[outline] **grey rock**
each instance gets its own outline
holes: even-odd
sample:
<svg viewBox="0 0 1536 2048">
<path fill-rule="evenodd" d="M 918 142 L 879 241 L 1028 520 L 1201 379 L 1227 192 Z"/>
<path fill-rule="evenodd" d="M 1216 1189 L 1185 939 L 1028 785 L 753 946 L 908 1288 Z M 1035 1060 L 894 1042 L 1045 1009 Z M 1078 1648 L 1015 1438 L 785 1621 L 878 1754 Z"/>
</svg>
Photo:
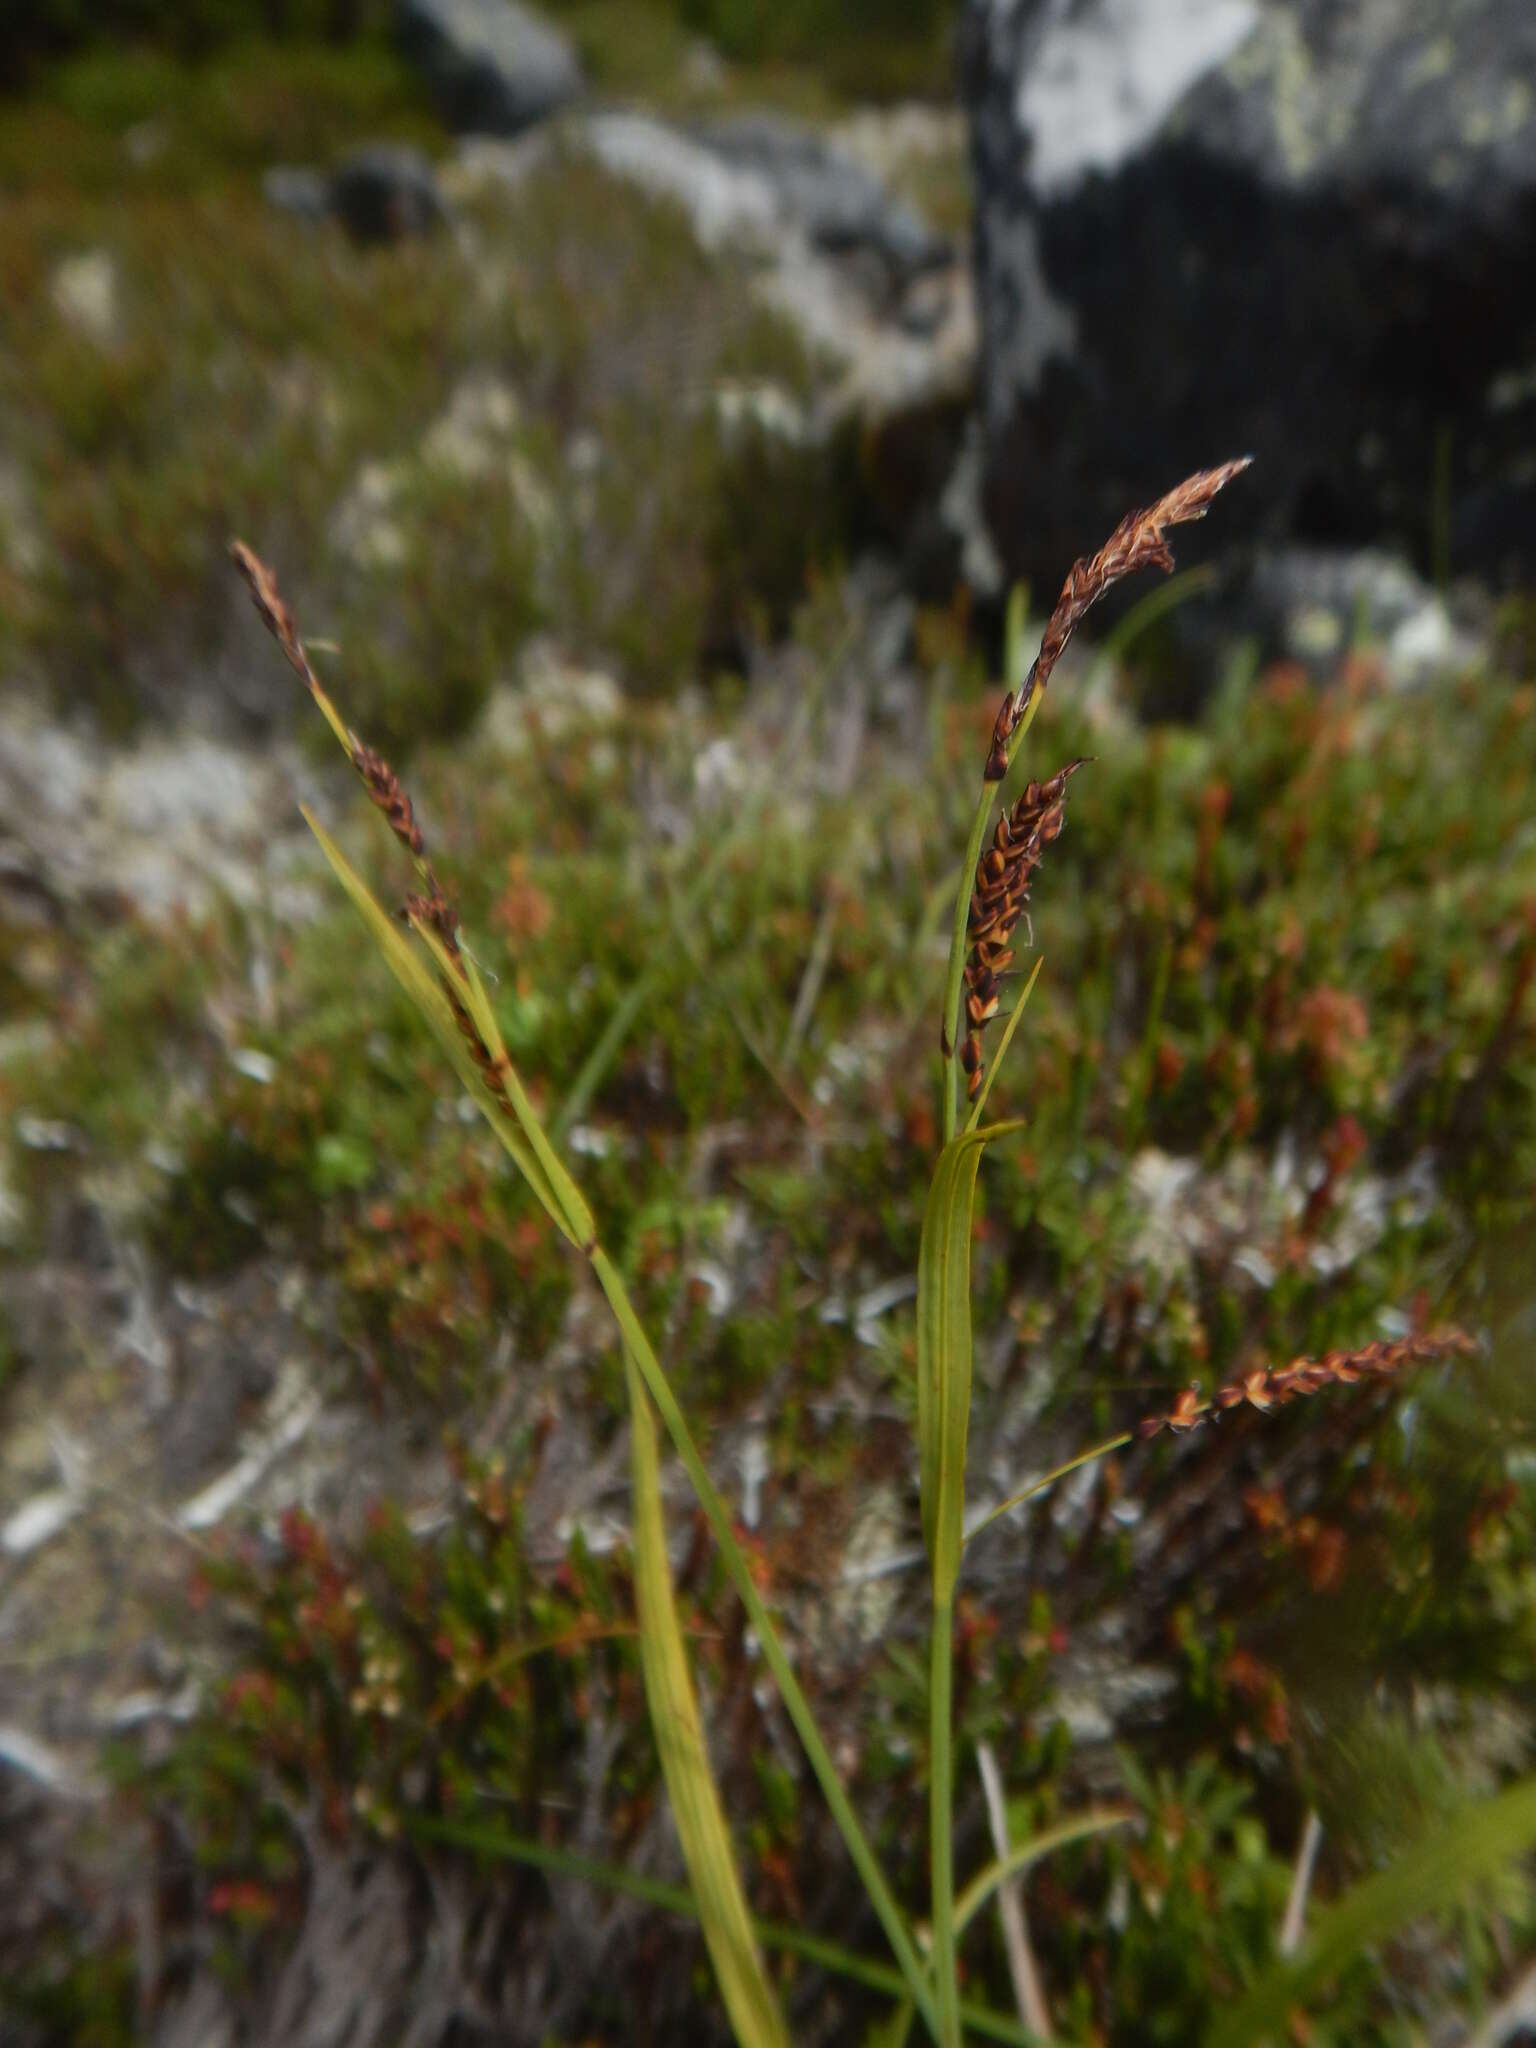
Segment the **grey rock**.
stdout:
<svg viewBox="0 0 1536 2048">
<path fill-rule="evenodd" d="M 593 115 L 581 124 L 579 142 L 613 175 L 684 208 L 700 246 L 713 253 L 731 245 L 767 253 L 784 226 L 779 200 L 772 182 L 758 170 L 729 162 L 711 148 L 648 116 L 623 111 Z"/>
<path fill-rule="evenodd" d="M 274 889 L 282 916 L 303 915 L 303 901 L 282 873 L 301 841 L 293 833 L 293 789 L 310 781 L 301 761 L 285 746 L 253 754 L 205 731 L 145 736 L 133 747 L 113 750 L 88 728 L 59 719 L 46 704 L 13 690 L 0 705 L 0 900 L 9 916 L 52 919 L 70 904 L 129 904 L 148 928 L 204 912 L 219 895 L 250 905 Z"/>
<path fill-rule="evenodd" d="M 1352 644 L 1360 643 L 1379 657 L 1389 681 L 1402 688 L 1422 684 L 1478 659 L 1481 651 L 1477 637 L 1458 624 L 1444 598 L 1400 558 L 1376 549 L 1347 553 L 1292 546 L 1260 550 L 1241 596 L 1260 645 L 1328 674 Z"/>
<path fill-rule="evenodd" d="M 312 222 L 319 222 L 329 217 L 331 210 L 331 187 L 323 173 L 308 167 L 272 166 L 262 176 L 262 190 L 267 203 L 275 209 Z"/>
<path fill-rule="evenodd" d="M 1529 255 L 1536 214 L 1536 8 L 1522 0 L 1099 0 L 968 0 L 960 35 L 962 83 L 971 126 L 988 513 L 1010 569 L 1048 584 L 1121 517 L 1195 467 L 1244 451 L 1260 458 L 1243 488 L 1242 531 L 1317 546 L 1388 546 L 1427 567 L 1437 520 L 1450 530 L 1453 568 L 1502 579 L 1536 569 L 1536 268 Z M 1188 536 L 1179 559 L 1196 560 L 1233 531 L 1228 517 Z"/>
<path fill-rule="evenodd" d="M 702 250 L 742 263 L 753 295 L 794 327 L 816 369 L 816 389 L 808 405 L 786 404 L 784 394 L 728 386 L 716 395 L 716 411 L 727 431 L 752 423 L 804 448 L 821 447 L 840 464 L 853 429 L 860 437 L 862 471 L 882 529 L 905 550 L 916 517 L 932 513 L 950 469 L 974 382 L 976 330 L 969 270 L 963 251 L 930 230 L 851 157 L 777 117 L 753 116 L 687 133 L 644 114 L 607 110 L 577 113 L 512 145 L 478 140 L 462 145 L 445 177 L 456 201 L 499 188 L 516 191 L 570 148 L 591 155 L 611 174 L 682 210 Z M 813 177 L 787 176 L 786 163 L 827 167 L 859 192 L 864 225 L 859 228 L 851 200 L 839 213 Z"/>
<path fill-rule="evenodd" d="M 329 190 L 329 207 L 358 242 L 396 241 L 431 231 L 445 220 L 445 210 L 430 161 L 416 149 L 396 144 L 373 144 L 357 150 L 343 160 L 332 177 Z"/>
<path fill-rule="evenodd" d="M 759 178 L 773 191 L 786 217 L 801 228 L 815 247 L 837 255 L 863 250 L 875 256 L 898 282 L 951 263 L 953 252 L 946 238 L 935 233 L 907 203 L 893 197 L 882 182 L 849 154 L 816 131 L 775 113 L 755 110 L 703 125 L 698 132 L 705 146 L 728 165 Z"/>
<path fill-rule="evenodd" d="M 515 0 L 397 0 L 397 38 L 405 54 L 425 72 L 452 127 L 471 132 L 512 135 L 540 121 L 581 92 L 581 68 L 570 44 L 552 26 Z"/>
<path fill-rule="evenodd" d="M 79 336 L 101 350 L 110 350 L 119 339 L 121 320 L 119 275 L 116 261 L 109 249 L 98 247 L 64 257 L 56 265 L 50 281 L 50 295 L 56 315 Z"/>
</svg>

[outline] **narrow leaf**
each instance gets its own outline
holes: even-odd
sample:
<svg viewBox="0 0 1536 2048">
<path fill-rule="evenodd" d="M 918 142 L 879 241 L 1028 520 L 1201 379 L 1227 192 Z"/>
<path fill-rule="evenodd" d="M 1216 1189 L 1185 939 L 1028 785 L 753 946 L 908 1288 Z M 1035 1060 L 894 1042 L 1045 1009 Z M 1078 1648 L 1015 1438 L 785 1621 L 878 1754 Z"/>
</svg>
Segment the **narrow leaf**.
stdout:
<svg viewBox="0 0 1536 2048">
<path fill-rule="evenodd" d="M 565 1849 L 512 1834 L 493 1822 L 449 1820 L 416 1813 L 402 1815 L 402 1826 L 411 1837 L 502 1860 L 508 1860 L 639 1900 L 696 1921 L 700 1915 L 697 1901 L 686 1888 Z M 762 1946 L 798 1957 L 848 1980 L 899 1998 L 904 1980 L 897 1969 L 856 1953 L 835 1941 L 780 1923 L 754 1918 L 754 1927 Z M 962 2004 L 961 2013 L 969 2034 L 1030 2048 L 1030 2038 L 1016 2021 L 976 2004 Z"/>
<path fill-rule="evenodd" d="M 918 1425 L 923 1533 L 933 1567 L 936 1599 L 948 1599 L 958 1575 L 963 1541 L 964 1490 L 971 1383 L 970 1249 L 976 1177 L 983 1149 L 992 1138 L 1022 1127 L 1017 1120 L 965 1133 L 944 1147 L 937 1162 L 926 1205 L 919 1252 L 917 1328 Z"/>
<path fill-rule="evenodd" d="M 1290 2039 L 1289 2022 L 1295 2006 L 1375 1945 L 1421 1916 L 1447 1910 L 1467 1886 L 1536 1846 L 1536 1776 L 1475 1805 L 1438 1829 L 1385 1870 L 1359 1884 L 1322 1916 L 1298 1955 L 1270 1968 L 1241 2002 L 1225 2007 L 1207 2035 L 1207 2048 L 1260 2048 L 1264 2042 L 1282 2043 Z"/>
<path fill-rule="evenodd" d="M 547 1176 L 523 1134 L 489 1090 L 463 1038 L 444 991 L 435 974 L 318 821 L 306 808 L 303 814 L 339 881 L 367 924 L 388 967 L 427 1023 L 458 1077 L 529 1184 L 536 1197 L 568 1239 L 576 1239 Z"/>
<path fill-rule="evenodd" d="M 521 1080 L 508 1055 L 495 1014 L 474 961 L 467 951 L 462 955 L 461 970 L 449 956 L 441 937 L 426 921 L 413 913 L 409 921 L 438 964 L 441 973 L 460 989 L 467 1014 L 491 1064 L 499 1076 L 520 1132 L 561 1212 L 568 1236 L 585 1248 L 595 1237 L 595 1220 L 581 1192 L 551 1144 Z"/>
<path fill-rule="evenodd" d="M 1135 1810 L 1128 1808 L 1092 1809 L 1040 1832 L 1012 1849 L 1007 1857 L 988 1864 L 965 1889 L 955 1903 L 955 1925 L 957 1937 L 1002 1885 L 1058 1849 L 1137 1819 Z"/>
<path fill-rule="evenodd" d="M 665 1542 L 655 1426 L 643 1380 L 626 1345 L 625 1359 L 631 1411 L 635 1586 L 647 1698 L 674 1817 L 706 1941 L 735 2036 L 742 2048 L 788 2048 L 789 2036 L 762 1961 L 709 1761 L 674 1598 Z"/>
<path fill-rule="evenodd" d="M 1042 955 L 1037 960 L 1007 1019 L 1003 1033 L 990 1062 L 981 1088 L 966 1123 L 966 1132 L 972 1132 L 978 1127 L 994 1082 L 1043 968 L 1044 960 Z"/>
</svg>

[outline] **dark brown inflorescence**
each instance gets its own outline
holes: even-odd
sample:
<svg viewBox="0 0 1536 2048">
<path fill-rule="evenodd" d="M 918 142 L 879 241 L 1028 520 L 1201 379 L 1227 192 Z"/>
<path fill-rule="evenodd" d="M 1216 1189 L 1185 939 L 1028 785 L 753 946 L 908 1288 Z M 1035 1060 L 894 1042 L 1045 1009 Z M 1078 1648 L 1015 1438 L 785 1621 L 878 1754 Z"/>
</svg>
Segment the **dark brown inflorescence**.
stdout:
<svg viewBox="0 0 1536 2048">
<path fill-rule="evenodd" d="M 412 802 L 387 760 L 366 744 L 355 740 L 351 752 L 354 766 L 367 787 L 374 803 L 384 814 L 396 836 L 418 860 L 424 857 L 425 845 L 424 836 L 415 818 Z"/>
<path fill-rule="evenodd" d="M 1046 781 L 1028 783 L 1011 809 L 1000 814 L 991 843 L 978 865 L 968 924 L 971 949 L 964 971 L 966 1035 L 961 1046 L 961 1062 L 967 1073 L 969 1094 L 974 1098 L 982 1082 L 980 1033 L 998 1012 L 1002 977 L 1013 960 L 1012 937 L 1027 908 L 1031 880 L 1047 846 L 1059 836 L 1064 826 L 1066 789 L 1071 778 L 1085 763 L 1080 759 L 1067 764 Z"/>
<path fill-rule="evenodd" d="M 1006 694 L 996 722 L 985 772 L 987 781 L 1001 781 L 1008 770 L 1007 745 L 1031 697 L 1044 690 L 1054 668 L 1079 623 L 1094 604 L 1119 580 L 1147 566 L 1171 572 L 1174 562 L 1164 529 L 1203 518 L 1217 494 L 1250 464 L 1248 456 L 1190 476 L 1149 507 L 1127 515 L 1098 553 L 1074 563 L 1045 629 L 1039 653 L 1019 694 Z"/>
<path fill-rule="evenodd" d="M 249 587 L 254 604 L 268 629 L 279 644 L 289 662 L 313 694 L 319 695 L 320 687 L 300 638 L 291 612 L 279 593 L 272 572 L 244 542 L 235 539 L 230 546 L 230 554 Z"/>
<path fill-rule="evenodd" d="M 427 859 L 423 832 L 415 816 L 412 801 L 389 762 L 347 729 L 345 743 L 353 765 L 395 835 L 413 856 L 425 885 L 425 894 L 408 896 L 404 910 L 435 930 L 452 956 L 459 956 L 457 913 Z M 272 571 L 245 542 L 232 541 L 229 552 L 251 592 L 255 607 L 297 674 L 340 734 L 343 729 L 312 667 L 292 613 L 279 591 Z"/>
<path fill-rule="evenodd" d="M 1299 1359 L 1274 1370 L 1256 1366 L 1220 1388 L 1208 1402 L 1201 1399 L 1196 1389 L 1185 1389 L 1169 1412 L 1143 1419 L 1137 1426 L 1137 1435 L 1147 1439 L 1167 1430 L 1179 1434 L 1243 1405 L 1265 1414 L 1294 1400 L 1332 1387 L 1386 1379 L 1414 1366 L 1441 1362 L 1451 1357 L 1475 1355 L 1479 1348 L 1475 1339 L 1460 1329 L 1449 1328 L 1391 1340 L 1381 1340 L 1353 1351 L 1335 1350 L 1316 1360 Z"/>
</svg>

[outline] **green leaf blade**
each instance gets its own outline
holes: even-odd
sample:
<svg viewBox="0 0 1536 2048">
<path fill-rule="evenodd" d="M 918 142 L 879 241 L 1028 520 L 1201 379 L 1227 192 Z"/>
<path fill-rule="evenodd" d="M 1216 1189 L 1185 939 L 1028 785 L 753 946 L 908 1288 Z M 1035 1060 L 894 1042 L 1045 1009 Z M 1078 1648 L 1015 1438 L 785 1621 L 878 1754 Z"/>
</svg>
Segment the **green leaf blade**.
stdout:
<svg viewBox="0 0 1536 2048">
<path fill-rule="evenodd" d="M 993 1138 L 1022 1127 L 1016 1120 L 964 1133 L 944 1148 L 936 1166 L 925 1210 L 919 1253 L 917 1329 L 918 1351 L 917 1376 L 920 1483 L 924 1540 L 933 1566 L 936 1598 L 948 1599 L 958 1576 L 963 1544 L 964 1495 L 972 1363 L 970 1256 L 976 1178 L 983 1149 Z"/>
<path fill-rule="evenodd" d="M 1436 1830 L 1389 1867 L 1357 1885 L 1320 1917 L 1299 1953 L 1270 1967 L 1243 1999 L 1225 2008 L 1207 2033 L 1205 2048 L 1254 2048 L 1289 2041 L 1289 2016 L 1299 2003 L 1374 1945 L 1419 1917 L 1445 1911 L 1468 1886 L 1536 1846 L 1536 1777 L 1527 1777 L 1489 1800 L 1481 1801 Z"/>
<path fill-rule="evenodd" d="M 644 1383 L 627 1346 L 625 1359 L 631 1411 L 634 1569 L 643 1672 L 650 1711 L 671 1805 L 705 1939 L 736 2038 L 743 2048 L 789 2048 L 788 2032 L 760 1953 L 710 1763 L 675 1602 L 665 1541 L 655 1426 Z"/>
</svg>

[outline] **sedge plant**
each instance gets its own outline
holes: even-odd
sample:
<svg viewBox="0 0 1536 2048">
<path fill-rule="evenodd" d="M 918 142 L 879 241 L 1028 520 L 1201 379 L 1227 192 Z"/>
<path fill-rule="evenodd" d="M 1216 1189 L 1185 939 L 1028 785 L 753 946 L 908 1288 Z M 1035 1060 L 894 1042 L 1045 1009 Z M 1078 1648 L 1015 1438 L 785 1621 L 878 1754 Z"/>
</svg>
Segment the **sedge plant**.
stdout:
<svg viewBox="0 0 1536 2048">
<path fill-rule="evenodd" d="M 1264 1412 L 1332 1386 L 1390 1374 L 1470 1347 L 1457 1331 L 1430 1333 L 1246 1375 L 1204 1400 L 1191 1390 L 1170 1410 L 1055 1467 L 968 1529 L 964 1485 L 971 1395 L 970 1252 L 976 1179 L 987 1144 L 1020 1124 L 985 1120 L 990 1095 L 1041 968 L 1038 961 L 1004 1019 L 1001 1004 L 1036 869 L 1065 824 L 1069 787 L 1081 760 L 1025 784 L 1010 804 L 998 803 L 1062 652 L 1088 610 L 1115 584 L 1142 568 L 1172 569 L 1167 528 L 1202 517 L 1244 461 L 1194 475 L 1147 509 L 1130 515 L 1098 552 L 1073 566 L 1027 673 L 1023 669 L 1023 603 L 1009 608 L 1008 687 L 996 720 L 957 885 L 940 1033 L 941 1142 L 925 1207 L 918 1267 L 916 1416 L 922 1528 L 932 1589 L 929 1653 L 929 1900 L 921 1922 L 898 1897 L 850 1800 L 736 1528 L 595 1217 L 509 1056 L 491 999 L 427 849 L 414 806 L 391 766 L 349 728 L 318 676 L 270 570 L 241 542 L 231 550 L 258 610 L 410 860 L 416 880 L 398 915 L 382 905 L 317 818 L 304 813 L 328 862 L 456 1077 L 575 1256 L 585 1260 L 609 1306 L 624 1367 L 631 1427 L 632 1563 L 645 1695 L 689 1883 L 684 1891 L 481 1829 L 422 1819 L 419 1834 L 587 1877 L 698 1918 L 728 2021 L 741 2048 L 786 2048 L 791 2036 L 765 1951 L 784 1949 L 893 1998 L 892 2040 L 918 2025 L 942 2048 L 984 2038 L 1024 2044 L 1037 2037 L 1011 2016 L 961 1998 L 960 1948 L 966 1928 L 1010 1880 L 1055 1849 L 1129 1822 L 1128 1808 L 1092 1807 L 1015 1846 L 957 1887 L 954 1852 L 953 1653 L 955 1603 L 967 1542 L 989 1523 L 1066 1475 L 1142 1436 L 1193 1428 L 1240 1404 Z M 661 1486 L 658 1421 L 690 1484 L 890 1953 L 882 1960 L 753 1917 L 714 1774 L 669 1570 Z M 1343 1946 L 1377 1936 L 1418 1898 L 1409 1874 L 1398 1886 L 1334 1909 L 1335 1920 L 1246 2003 L 1255 2041 Z M 1491 1832 L 1468 1827 L 1459 1852 L 1473 1874 L 1536 1838 L 1536 1797 L 1527 1786 L 1507 1796 Z M 1001 1024 L 991 1060 L 983 1059 L 983 1034 Z M 1236 2042 L 1229 2013 L 1221 2039 Z"/>
</svg>

